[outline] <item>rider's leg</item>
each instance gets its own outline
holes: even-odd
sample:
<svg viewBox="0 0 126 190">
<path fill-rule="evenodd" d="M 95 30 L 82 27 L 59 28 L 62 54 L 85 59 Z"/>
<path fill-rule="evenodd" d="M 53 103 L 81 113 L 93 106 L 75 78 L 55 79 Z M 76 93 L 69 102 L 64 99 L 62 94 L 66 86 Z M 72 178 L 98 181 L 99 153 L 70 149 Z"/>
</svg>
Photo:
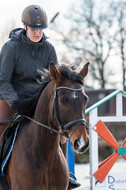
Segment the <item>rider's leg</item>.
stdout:
<svg viewBox="0 0 126 190">
<path fill-rule="evenodd" d="M 5 120 L 15 113 L 15 111 L 11 108 L 10 107 L 6 102 L 6 101 L 2 99 L 1 101 L 0 99 L 0 121 L 1 121 Z M 4 125 L 0 125 L 0 136 L 4 130 L 6 126 L 6 124 L 2 124 Z"/>
</svg>

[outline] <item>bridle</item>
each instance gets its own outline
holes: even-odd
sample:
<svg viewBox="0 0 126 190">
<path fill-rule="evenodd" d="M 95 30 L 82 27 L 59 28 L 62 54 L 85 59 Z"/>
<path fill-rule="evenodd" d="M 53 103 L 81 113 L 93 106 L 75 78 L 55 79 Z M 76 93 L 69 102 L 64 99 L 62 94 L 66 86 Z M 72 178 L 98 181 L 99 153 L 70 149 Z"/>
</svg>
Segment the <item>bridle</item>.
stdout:
<svg viewBox="0 0 126 190">
<path fill-rule="evenodd" d="M 57 93 L 58 91 L 63 89 L 76 92 L 79 92 L 84 90 L 84 88 L 77 88 L 77 89 L 64 86 L 61 86 L 56 88 L 56 87 L 55 85 L 54 92 L 53 107 L 53 114 L 56 119 L 58 126 L 60 126 L 61 129 L 64 135 L 65 136 L 70 139 L 71 139 L 72 136 L 76 129 L 80 124 L 84 124 L 86 127 L 86 120 L 83 118 L 81 118 L 71 121 L 68 123 L 64 125 L 62 124 L 61 119 L 59 115 L 58 108 L 58 95 Z M 73 126 L 75 125 L 74 129 L 73 130 L 70 135 L 68 135 L 67 130 L 68 129 L 69 129 Z M 87 130 L 87 127 L 86 128 Z"/>
<path fill-rule="evenodd" d="M 53 115 L 56 119 L 58 126 L 60 126 L 61 130 L 61 132 L 60 132 L 57 130 L 52 128 L 52 127 L 39 122 L 32 118 L 28 116 L 24 115 L 20 115 L 16 113 L 12 116 L 6 120 L 5 120 L 1 122 L 0 121 L 0 125 L 5 124 L 6 122 L 6 124 L 11 122 L 13 123 L 17 123 L 23 120 L 23 118 L 25 118 L 37 124 L 38 125 L 48 129 L 52 132 L 54 132 L 68 139 L 72 139 L 71 138 L 76 129 L 80 124 L 84 124 L 87 130 L 86 121 L 84 118 L 81 118 L 71 121 L 64 125 L 62 124 L 61 119 L 58 112 L 58 96 L 57 91 L 61 90 L 62 89 L 78 92 L 82 91 L 85 89 L 83 88 L 79 88 L 77 89 L 64 86 L 62 86 L 60 87 L 54 88 L 54 94 L 52 110 L 52 117 Z M 73 126 L 74 126 L 75 124 L 75 126 L 70 135 L 68 135 L 67 130 L 68 129 L 69 129 Z M 16 118 L 16 120 L 14 119 L 12 118 Z"/>
</svg>

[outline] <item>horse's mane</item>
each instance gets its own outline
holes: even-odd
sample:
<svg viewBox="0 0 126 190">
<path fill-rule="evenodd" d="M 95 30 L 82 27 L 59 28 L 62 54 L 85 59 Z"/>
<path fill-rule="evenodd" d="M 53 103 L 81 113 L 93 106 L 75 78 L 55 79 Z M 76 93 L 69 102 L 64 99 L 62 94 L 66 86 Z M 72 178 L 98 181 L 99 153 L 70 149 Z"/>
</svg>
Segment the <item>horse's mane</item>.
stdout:
<svg viewBox="0 0 126 190">
<path fill-rule="evenodd" d="M 27 99 L 27 102 L 25 99 L 25 94 L 23 99 L 22 97 L 22 99 L 20 103 L 17 107 L 18 107 L 18 112 L 23 114 L 24 115 L 28 115 L 26 116 L 32 117 L 35 111 L 36 106 L 39 98 L 42 92 L 47 85 L 51 80 L 50 74 L 48 70 L 44 70 L 41 72 L 41 76 L 39 76 L 39 78 L 38 82 L 40 83 L 40 87 L 39 91 L 35 91 L 37 92 L 31 97 Z M 75 72 L 71 66 L 70 66 L 61 65 L 57 66 L 62 75 L 66 78 L 74 82 L 77 82 L 81 84 L 82 86 L 83 84 L 83 77 L 82 77 L 77 73 Z M 24 99 L 25 101 L 22 100 Z M 40 72 L 39 73 L 40 75 Z"/>
<path fill-rule="evenodd" d="M 72 66 L 74 65 L 64 66 L 66 65 L 62 65 L 58 67 L 59 70 L 64 77 L 74 82 L 77 82 L 81 84 L 82 86 L 84 81 L 83 78 L 84 77 L 82 77 L 76 72 L 75 71 L 74 69 L 76 69 Z"/>
</svg>

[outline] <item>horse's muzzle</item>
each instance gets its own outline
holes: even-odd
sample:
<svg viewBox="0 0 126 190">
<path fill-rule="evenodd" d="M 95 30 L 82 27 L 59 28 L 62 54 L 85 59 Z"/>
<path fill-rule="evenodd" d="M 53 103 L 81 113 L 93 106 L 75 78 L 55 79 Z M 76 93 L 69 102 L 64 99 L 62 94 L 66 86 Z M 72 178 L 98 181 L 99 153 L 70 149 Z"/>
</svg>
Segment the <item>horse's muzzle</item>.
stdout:
<svg viewBox="0 0 126 190">
<path fill-rule="evenodd" d="M 77 153 L 82 154 L 87 151 L 87 150 L 89 146 L 89 141 L 85 142 L 87 143 L 85 145 L 81 140 L 80 138 L 79 140 L 75 140 L 74 145 L 74 149 Z"/>
</svg>

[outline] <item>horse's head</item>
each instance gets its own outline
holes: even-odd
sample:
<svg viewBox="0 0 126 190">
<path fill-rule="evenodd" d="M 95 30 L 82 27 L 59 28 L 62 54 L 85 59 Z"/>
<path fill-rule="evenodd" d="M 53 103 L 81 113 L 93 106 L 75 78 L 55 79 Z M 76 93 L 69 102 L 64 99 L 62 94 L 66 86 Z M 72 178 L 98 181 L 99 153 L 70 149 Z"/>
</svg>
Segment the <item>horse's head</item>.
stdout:
<svg viewBox="0 0 126 190">
<path fill-rule="evenodd" d="M 72 146 L 76 152 L 81 153 L 85 152 L 87 150 L 89 143 L 89 138 L 87 132 L 86 122 L 85 117 L 85 112 L 87 101 L 87 96 L 84 91 L 84 79 L 86 76 L 88 72 L 88 62 L 78 74 L 72 71 L 66 67 L 62 68 L 62 67 L 57 68 L 53 63 L 50 66 L 50 73 L 51 77 L 55 84 L 53 107 L 53 109 L 56 121 L 61 127 L 62 132 L 69 138 Z"/>
</svg>

